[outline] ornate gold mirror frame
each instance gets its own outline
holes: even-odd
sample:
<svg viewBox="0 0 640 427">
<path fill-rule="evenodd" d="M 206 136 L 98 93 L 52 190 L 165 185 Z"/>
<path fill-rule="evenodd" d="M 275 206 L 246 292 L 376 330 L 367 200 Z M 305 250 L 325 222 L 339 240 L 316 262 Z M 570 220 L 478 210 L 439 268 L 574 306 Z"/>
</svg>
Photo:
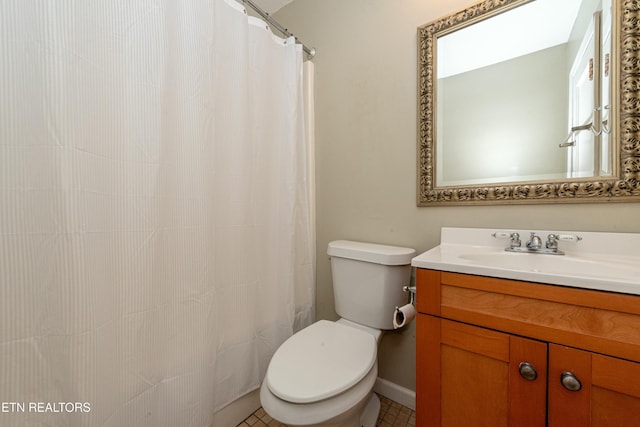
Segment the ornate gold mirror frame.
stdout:
<svg viewBox="0 0 640 427">
<path fill-rule="evenodd" d="M 612 177 L 596 177 L 572 181 L 532 182 L 473 185 L 456 187 L 435 187 L 435 176 L 435 62 L 434 51 L 437 37 L 456 27 L 468 25 L 512 7 L 524 0 L 486 0 L 418 28 L 418 176 L 417 205 L 424 206 L 490 204 L 559 203 L 626 202 L 640 201 L 640 0 L 614 0 L 614 30 L 612 52 L 613 62 L 616 66 L 612 86 L 612 107 L 617 116 L 613 140 L 617 145 L 617 173 Z"/>
</svg>

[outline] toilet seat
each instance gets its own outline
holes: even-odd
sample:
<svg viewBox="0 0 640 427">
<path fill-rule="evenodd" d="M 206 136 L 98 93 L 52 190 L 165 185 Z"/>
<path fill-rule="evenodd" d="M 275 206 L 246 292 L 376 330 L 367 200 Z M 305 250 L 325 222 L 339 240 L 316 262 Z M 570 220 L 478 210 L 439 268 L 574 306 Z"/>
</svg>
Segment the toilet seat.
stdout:
<svg viewBox="0 0 640 427">
<path fill-rule="evenodd" d="M 290 337 L 274 354 L 266 374 L 266 383 L 270 391 L 280 399 L 293 403 L 312 403 L 333 397 L 349 389 L 359 382 L 370 372 L 376 361 L 377 345 L 376 339 L 369 333 L 335 322 L 320 320 Z"/>
<path fill-rule="evenodd" d="M 369 372 L 360 382 L 341 394 L 321 401 L 307 404 L 301 404 L 291 403 L 280 399 L 271 392 L 264 380 L 260 390 L 260 399 L 263 409 L 274 419 L 287 425 L 296 426 L 323 426 L 327 424 L 335 425 L 339 421 L 360 413 L 372 395 L 378 372 L 376 363 Z"/>
</svg>

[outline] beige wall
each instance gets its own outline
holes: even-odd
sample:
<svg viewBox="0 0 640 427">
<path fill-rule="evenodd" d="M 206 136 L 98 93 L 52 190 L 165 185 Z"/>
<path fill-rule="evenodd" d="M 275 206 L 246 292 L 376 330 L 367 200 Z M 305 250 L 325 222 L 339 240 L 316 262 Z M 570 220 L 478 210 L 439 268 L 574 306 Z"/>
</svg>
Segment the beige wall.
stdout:
<svg viewBox="0 0 640 427">
<path fill-rule="evenodd" d="M 640 204 L 583 204 L 579 205 L 416 207 L 416 53 L 417 27 L 450 12 L 458 10 L 471 3 L 466 0 L 296 0 L 273 16 L 307 44 L 316 48 L 316 81 L 317 243 L 318 247 L 317 280 L 317 318 L 335 319 L 329 262 L 326 253 L 327 243 L 334 239 L 350 239 L 413 247 L 420 253 L 438 244 L 441 226 L 640 232 Z M 379 376 L 406 388 L 415 389 L 415 328 L 412 324 L 407 330 L 385 334 L 379 354 Z"/>
</svg>

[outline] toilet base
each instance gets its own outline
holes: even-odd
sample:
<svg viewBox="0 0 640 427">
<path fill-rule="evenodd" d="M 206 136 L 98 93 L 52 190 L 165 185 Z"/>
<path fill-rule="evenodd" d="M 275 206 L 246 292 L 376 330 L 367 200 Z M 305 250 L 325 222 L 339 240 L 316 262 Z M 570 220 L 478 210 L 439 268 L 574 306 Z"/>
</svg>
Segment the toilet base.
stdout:
<svg viewBox="0 0 640 427">
<path fill-rule="evenodd" d="M 377 422 L 381 407 L 379 397 L 373 392 L 360 418 L 361 427 L 375 427 Z"/>
</svg>

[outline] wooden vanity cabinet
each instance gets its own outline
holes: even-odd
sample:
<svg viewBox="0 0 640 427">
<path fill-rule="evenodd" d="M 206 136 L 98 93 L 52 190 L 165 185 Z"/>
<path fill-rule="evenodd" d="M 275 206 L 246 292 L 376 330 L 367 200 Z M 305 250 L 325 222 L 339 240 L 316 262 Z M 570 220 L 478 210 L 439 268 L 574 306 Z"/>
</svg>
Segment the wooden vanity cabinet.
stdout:
<svg viewBox="0 0 640 427">
<path fill-rule="evenodd" d="M 417 269 L 416 279 L 417 333 L 416 399 L 417 426 L 471 427 L 476 426 L 541 426 L 560 427 L 583 426 L 621 426 L 640 425 L 640 297 L 635 296 L 421 269 Z"/>
</svg>

